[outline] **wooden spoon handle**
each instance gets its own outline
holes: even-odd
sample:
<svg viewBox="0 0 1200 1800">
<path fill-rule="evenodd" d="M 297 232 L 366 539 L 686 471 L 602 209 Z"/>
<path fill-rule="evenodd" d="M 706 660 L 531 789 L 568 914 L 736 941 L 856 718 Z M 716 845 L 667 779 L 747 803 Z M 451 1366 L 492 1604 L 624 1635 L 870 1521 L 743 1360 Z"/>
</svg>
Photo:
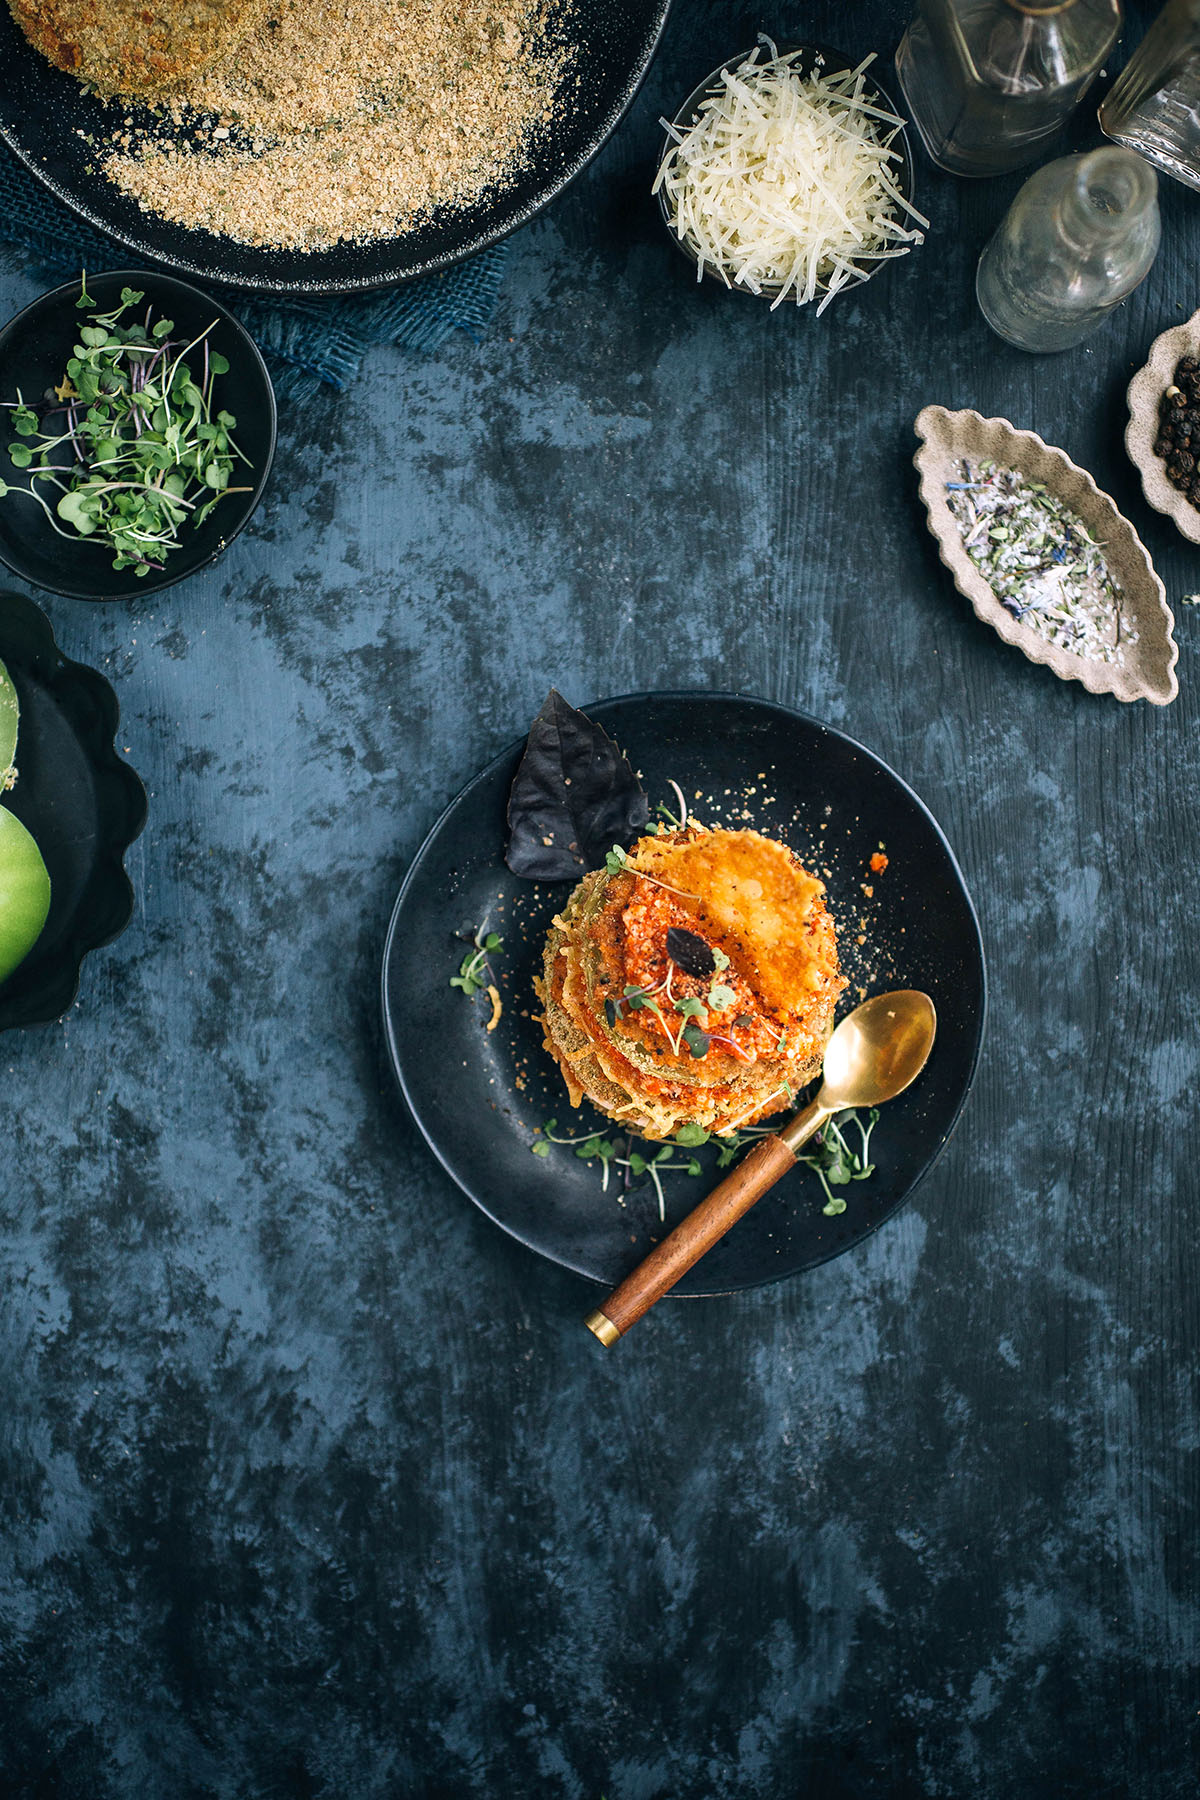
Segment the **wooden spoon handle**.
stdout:
<svg viewBox="0 0 1200 1800">
<path fill-rule="evenodd" d="M 779 1178 L 795 1165 L 796 1155 L 777 1135 L 762 1138 L 730 1174 L 655 1248 L 584 1322 L 607 1345 L 615 1341 L 690 1269 Z"/>
</svg>

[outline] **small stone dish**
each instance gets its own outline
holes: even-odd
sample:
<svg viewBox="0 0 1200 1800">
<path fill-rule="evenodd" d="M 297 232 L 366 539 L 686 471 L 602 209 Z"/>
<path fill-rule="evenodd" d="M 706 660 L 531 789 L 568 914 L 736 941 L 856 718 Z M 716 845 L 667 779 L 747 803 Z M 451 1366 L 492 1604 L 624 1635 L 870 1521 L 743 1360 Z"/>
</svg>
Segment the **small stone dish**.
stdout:
<svg viewBox="0 0 1200 1800">
<path fill-rule="evenodd" d="M 20 713 L 16 760 L 19 777 L 3 801 L 34 836 L 51 880 L 50 910 L 42 932 L 29 954 L 0 985 L 0 1030 L 56 1020 L 69 1008 L 77 992 L 83 957 L 121 934 L 133 915 L 133 892 L 124 867 L 125 854 L 144 826 L 148 805 L 141 780 L 114 748 L 120 710 L 112 687 L 96 670 L 67 659 L 58 647 L 48 619 L 32 601 L 16 592 L 0 593 L 0 655 L 17 690 Z"/>
<path fill-rule="evenodd" d="M 1171 518 L 1181 534 L 1194 543 L 1200 543 L 1200 510 L 1167 477 L 1165 460 L 1153 451 L 1159 428 L 1159 406 L 1166 388 L 1172 384 L 1176 366 L 1183 356 L 1200 357 L 1200 312 L 1195 312 L 1189 320 L 1162 333 L 1152 344 L 1148 360 L 1129 384 L 1127 396 L 1130 417 L 1125 436 L 1126 451 L 1140 475 L 1144 496 L 1153 508 Z"/>
<path fill-rule="evenodd" d="M 974 410 L 953 411 L 930 405 L 920 412 L 914 426 L 922 445 L 913 459 L 920 477 L 920 493 L 941 558 L 978 617 L 1008 643 L 1064 680 L 1077 680 L 1093 694 L 1108 693 L 1125 702 L 1141 699 L 1163 706 L 1176 698 L 1178 649 L 1173 635 L 1174 619 L 1148 554 L 1132 527 L 1088 473 L 1034 433 L 1017 429 L 1005 419 L 986 419 Z M 1108 566 L 1123 591 L 1125 608 L 1137 629 L 1123 665 L 1103 663 L 1053 645 L 1005 609 L 966 551 L 958 523 L 950 509 L 947 484 L 959 479 L 958 468 L 965 458 L 991 460 L 1045 486 L 1049 493 L 1076 514 L 1103 548 Z"/>
<path fill-rule="evenodd" d="M 227 495 L 200 526 L 183 525 L 178 546 L 163 557 L 163 568 L 139 578 L 132 566 L 114 571 L 112 550 L 89 538 L 59 535 L 35 499 L 10 492 L 0 497 L 0 561 L 22 580 L 60 595 L 88 601 L 127 599 L 152 594 L 183 580 L 214 561 L 243 528 L 259 504 L 269 475 L 276 444 L 276 404 L 269 374 L 254 341 L 226 308 L 199 290 L 175 278 L 139 269 L 87 275 L 87 291 L 102 312 L 116 306 L 124 287 L 142 292 L 156 319 L 171 318 L 190 341 L 212 323 L 208 344 L 228 361 L 228 372 L 213 378 L 213 405 L 231 412 L 238 422 L 232 435 L 248 460 L 235 480 L 250 491 Z M 37 401 L 64 381 L 66 365 L 89 314 L 78 307 L 80 280 L 74 280 L 38 298 L 0 329 L 0 402 L 13 402 L 19 388 L 27 401 Z M 6 446 L 15 441 L 7 412 L 0 414 L 0 480 L 24 486 L 27 476 L 12 465 Z M 47 486 L 46 496 L 52 507 L 58 492 Z"/>
<path fill-rule="evenodd" d="M 797 56 L 793 66 L 801 76 L 833 76 L 855 68 L 862 60 L 820 43 L 781 42 L 778 46 L 768 45 L 773 54 Z M 722 93 L 724 72 L 736 70 L 754 51 L 747 50 L 729 58 L 699 83 L 673 116 L 673 128 L 683 134 L 696 122 L 705 99 Z M 890 147 L 900 154 L 892 168 L 897 186 L 907 203 L 914 202 L 914 159 L 906 127 L 902 124 L 890 141 Z M 676 231 L 664 186 L 659 187 L 657 197 L 661 218 L 671 241 L 695 270 L 698 259 L 688 240 Z M 739 281 L 725 281 L 710 265 L 705 266 L 703 279 L 727 290 L 770 301 L 776 298 L 780 289 L 764 286 L 758 295 Z M 904 116 L 875 77 L 873 66 L 865 78 L 865 92 L 869 101 L 903 120 Z M 676 146 L 676 139 L 665 130 L 655 173 Z M 888 263 L 875 260 L 856 264 L 867 280 Z M 850 283 L 845 292 L 855 291 L 862 283 Z M 817 295 L 823 295 L 828 289 L 818 282 Z"/>
</svg>

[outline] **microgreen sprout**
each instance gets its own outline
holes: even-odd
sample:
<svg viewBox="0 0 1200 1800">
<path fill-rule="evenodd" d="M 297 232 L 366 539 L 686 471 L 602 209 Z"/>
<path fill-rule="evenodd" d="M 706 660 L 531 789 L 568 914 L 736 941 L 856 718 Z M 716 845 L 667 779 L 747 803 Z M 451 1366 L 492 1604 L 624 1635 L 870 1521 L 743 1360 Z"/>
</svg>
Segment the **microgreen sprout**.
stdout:
<svg viewBox="0 0 1200 1800">
<path fill-rule="evenodd" d="M 469 939 L 474 948 L 463 957 L 457 975 L 450 978 L 450 985 L 461 990 L 469 998 L 488 986 L 492 978 L 487 957 L 500 949 L 503 939 L 498 933 L 487 931 L 487 917 Z"/>
<path fill-rule="evenodd" d="M 672 1054 L 679 1055 L 682 1042 L 687 1041 L 692 1054 L 698 1058 L 707 1052 L 708 1044 L 707 1039 L 696 1024 L 684 1021 L 677 1032 L 672 1029 L 672 1024 L 660 1007 L 657 1000 L 651 996 L 651 990 L 627 987 L 623 999 L 623 1004 L 634 1010 L 646 1010 L 652 1013 L 661 1024 L 671 1046 Z M 692 1003 L 687 1001 L 674 1001 L 674 1008 L 685 1014 Z M 702 1047 L 697 1047 L 697 1038 L 704 1038 Z M 616 1002 L 613 1007 L 619 1007 L 622 1003 Z"/>
<path fill-rule="evenodd" d="M 656 1191 L 660 1221 L 665 1219 L 665 1198 L 659 1177 L 660 1173 L 675 1170 L 694 1178 L 703 1174 L 702 1165 L 695 1157 L 680 1162 L 672 1160 L 673 1146 L 669 1142 L 656 1147 L 653 1155 L 645 1156 L 634 1150 L 624 1137 L 610 1138 L 596 1132 L 578 1137 L 557 1136 L 557 1118 L 545 1122 L 531 1149 L 536 1156 L 547 1156 L 551 1144 L 574 1148 L 575 1156 L 586 1161 L 599 1160 L 602 1166 L 602 1192 L 608 1191 L 611 1168 L 626 1170 L 628 1177 L 639 1178 L 648 1175 Z"/>
<path fill-rule="evenodd" d="M 814 1148 L 796 1159 L 816 1173 L 826 1194 L 826 1203 L 822 1210 L 826 1216 L 837 1216 L 846 1210 L 846 1199 L 833 1193 L 831 1188 L 870 1178 L 876 1166 L 868 1161 L 870 1138 L 879 1115 L 879 1108 L 872 1108 L 865 1125 L 856 1109 L 847 1109 L 829 1120 L 813 1140 Z M 847 1140 L 843 1127 L 858 1130 L 860 1142 L 855 1150 Z"/>
<path fill-rule="evenodd" d="M 90 323 L 82 324 L 62 381 L 39 403 L 27 402 L 18 387 L 16 402 L 5 402 L 17 440 L 7 447 L 12 467 L 30 472 L 28 487 L 0 482 L 0 497 L 21 494 L 36 500 L 56 534 L 74 542 L 85 539 L 114 552 L 113 569 L 132 567 L 139 578 L 164 567 L 164 559 L 181 545 L 180 529 L 187 521 L 200 526 L 226 494 L 251 490 L 229 485 L 236 461 L 250 463 L 231 435 L 237 423 L 232 413 L 213 407 L 213 379 L 228 372 L 229 362 L 207 342 L 216 320 L 190 341 L 175 335 L 172 319 L 154 319 L 151 307 L 140 320 L 121 321 L 144 301 L 144 293 L 124 286 L 117 305 L 102 313 L 87 291 L 84 276 L 76 307 L 90 310 Z M 186 357 L 194 351 L 202 366 L 195 375 Z M 46 499 L 43 485 L 59 495 Z"/>
<path fill-rule="evenodd" d="M 606 871 L 612 875 L 629 872 L 667 891 L 688 899 L 698 899 L 695 894 L 671 886 L 646 872 L 628 854 L 621 845 L 615 845 L 606 853 L 605 860 Z"/>
<path fill-rule="evenodd" d="M 659 803 L 655 809 L 668 823 L 672 829 L 682 830 L 687 827 L 689 816 L 687 802 L 679 784 L 672 779 L 667 783 L 674 791 L 679 803 L 679 811 L 678 815 L 663 803 Z"/>
<path fill-rule="evenodd" d="M 667 985 L 667 976 L 649 986 L 627 985 L 619 999 L 607 997 L 604 1002 L 605 1015 L 611 1029 L 622 1018 L 627 1010 L 639 1010 L 644 1006 L 650 1006 L 652 996 L 665 992 Z M 658 1009 L 655 1005 L 650 1008 L 657 1013 Z"/>
<path fill-rule="evenodd" d="M 661 1173 L 680 1172 L 697 1179 L 705 1172 L 698 1156 L 675 1161 L 674 1149 L 697 1150 L 710 1144 L 717 1150 L 716 1170 L 726 1170 L 745 1146 L 775 1133 L 775 1125 L 735 1127 L 715 1134 L 696 1124 L 683 1124 L 668 1143 L 653 1146 L 653 1154 L 638 1152 L 624 1136 L 608 1137 L 598 1132 L 573 1137 L 559 1136 L 555 1117 L 544 1123 L 530 1149 L 539 1158 L 550 1156 L 550 1145 L 569 1146 L 580 1160 L 602 1163 L 602 1191 L 607 1193 L 613 1168 L 624 1171 L 626 1188 L 632 1179 L 649 1178 L 656 1192 L 659 1218 L 665 1222 L 665 1198 L 660 1179 Z M 833 1218 L 846 1210 L 846 1201 L 832 1189 L 871 1177 L 876 1166 L 868 1160 L 870 1138 L 880 1111 L 872 1107 L 865 1124 L 856 1109 L 847 1109 L 828 1121 L 812 1141 L 812 1148 L 796 1160 L 816 1173 L 826 1197 L 822 1213 Z M 860 1144 L 855 1149 L 847 1139 L 847 1132 L 857 1130 Z"/>
<path fill-rule="evenodd" d="M 811 1150 L 796 1159 L 817 1174 L 827 1198 L 822 1212 L 831 1217 L 846 1211 L 845 1199 L 831 1191 L 833 1187 L 868 1178 L 874 1173 L 875 1165 L 868 1160 L 870 1138 L 879 1115 L 879 1108 L 871 1108 L 865 1125 L 857 1109 L 848 1109 L 836 1115 L 813 1137 Z M 746 1144 L 774 1132 L 775 1127 L 769 1125 L 737 1129 L 713 1138 L 721 1146 L 717 1159 L 717 1169 L 727 1168 Z M 857 1129 L 860 1141 L 857 1150 L 848 1141 L 846 1132 Z"/>
<path fill-rule="evenodd" d="M 734 1161 L 742 1148 L 762 1137 L 772 1135 L 777 1127 L 769 1126 L 745 1127 L 721 1134 L 713 1140 L 720 1145 L 716 1166 L 721 1170 L 729 1167 Z"/>
</svg>

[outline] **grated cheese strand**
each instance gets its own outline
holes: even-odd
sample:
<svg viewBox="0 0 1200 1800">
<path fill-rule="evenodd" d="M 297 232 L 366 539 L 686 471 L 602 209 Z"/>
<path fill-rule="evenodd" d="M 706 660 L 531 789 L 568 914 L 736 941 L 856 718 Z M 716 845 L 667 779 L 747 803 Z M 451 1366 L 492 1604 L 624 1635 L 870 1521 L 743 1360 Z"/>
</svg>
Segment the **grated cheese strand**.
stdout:
<svg viewBox="0 0 1200 1800">
<path fill-rule="evenodd" d="M 779 55 L 770 39 L 760 40 L 772 54 L 763 62 L 758 47 L 734 70 L 722 70 L 722 89 L 707 96 L 686 131 L 662 121 L 673 142 L 659 167 L 652 192 L 663 192 L 674 231 L 696 258 L 698 281 L 709 268 L 727 284 L 772 297 L 772 310 L 790 295 L 802 306 L 822 292 L 818 317 L 842 289 L 866 281 L 875 262 L 903 255 L 922 241 L 929 222 L 901 193 L 891 165 L 901 160 L 892 143 L 903 121 L 868 97 L 864 76 L 873 55 L 851 70 L 803 75 L 794 65 L 801 51 Z"/>
</svg>

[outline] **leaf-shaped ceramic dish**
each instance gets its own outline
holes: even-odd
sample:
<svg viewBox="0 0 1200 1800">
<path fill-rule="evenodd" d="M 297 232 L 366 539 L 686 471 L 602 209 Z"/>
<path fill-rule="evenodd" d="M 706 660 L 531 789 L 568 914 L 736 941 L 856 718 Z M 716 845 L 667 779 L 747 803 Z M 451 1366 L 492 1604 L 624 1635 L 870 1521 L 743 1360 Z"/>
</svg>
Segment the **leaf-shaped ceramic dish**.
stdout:
<svg viewBox="0 0 1200 1800">
<path fill-rule="evenodd" d="M 1162 706 L 1178 694 L 1173 616 L 1166 602 L 1165 591 L 1136 532 L 1089 474 L 1035 433 L 1018 430 L 1008 420 L 983 418 L 977 411 L 928 406 L 918 416 L 914 426 L 922 443 L 913 460 L 920 476 L 920 492 L 941 557 L 976 614 L 1004 640 L 1063 679 L 1080 681 L 1093 694 L 1109 693 L 1126 702 L 1142 698 Z M 1055 646 L 1007 612 L 965 550 L 959 525 L 950 510 L 946 483 L 958 480 L 962 459 L 990 459 L 1045 487 L 1080 519 L 1103 547 L 1108 566 L 1124 592 L 1125 610 L 1135 624 L 1136 641 L 1127 644 L 1124 664 L 1106 664 Z"/>
<path fill-rule="evenodd" d="M 28 956 L 0 986 L 0 1030 L 56 1019 L 69 1007 L 78 989 L 82 957 L 123 932 L 133 913 L 133 892 L 124 868 L 124 855 L 146 820 L 146 795 L 139 777 L 115 750 L 119 706 L 111 685 L 95 670 L 64 657 L 47 618 L 32 601 L 14 592 L 0 594 L 0 651 L 21 702 L 16 759 L 19 779 L 4 801 L 33 835 L 51 876 L 51 905 L 44 929 Z"/>
<path fill-rule="evenodd" d="M 1176 365 L 1185 355 L 1200 356 L 1200 310 L 1187 321 L 1162 333 L 1153 343 L 1147 362 L 1137 373 L 1126 390 L 1130 416 L 1125 435 L 1126 452 L 1138 470 L 1146 500 L 1153 508 L 1171 518 L 1180 532 L 1192 542 L 1200 543 L 1200 510 L 1167 478 L 1165 460 L 1154 453 L 1154 444 L 1158 435 L 1159 407 L 1165 389 L 1172 384 Z"/>
</svg>

